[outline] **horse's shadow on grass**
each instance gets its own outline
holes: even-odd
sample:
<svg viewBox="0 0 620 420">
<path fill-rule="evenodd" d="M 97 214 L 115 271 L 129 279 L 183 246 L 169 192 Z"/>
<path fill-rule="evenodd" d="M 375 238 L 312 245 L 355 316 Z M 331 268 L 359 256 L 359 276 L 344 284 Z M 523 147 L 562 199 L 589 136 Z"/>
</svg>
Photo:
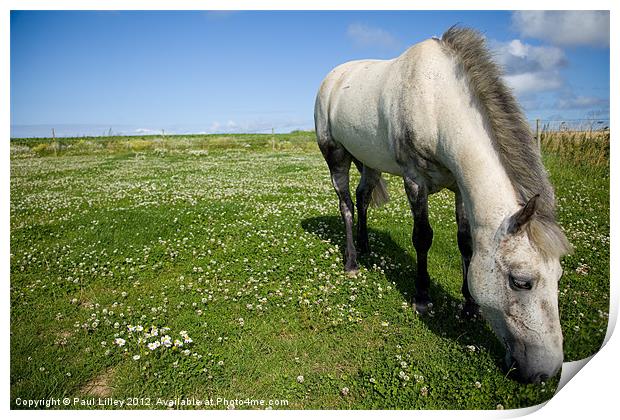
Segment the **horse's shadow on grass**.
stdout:
<svg viewBox="0 0 620 420">
<path fill-rule="evenodd" d="M 465 320 L 461 315 L 462 296 L 455 297 L 445 290 L 443 286 L 431 278 L 430 292 L 434 313 L 419 317 L 429 329 L 439 336 L 450 339 L 461 345 L 468 345 L 483 346 L 488 348 L 499 367 L 503 366 L 501 361 L 504 355 L 504 349 L 484 322 L 479 317 L 474 320 Z M 382 256 L 386 257 L 390 263 L 384 267 L 384 272 L 388 280 L 394 284 L 405 300 L 412 304 L 415 289 L 414 282 L 416 274 L 415 260 L 410 253 L 399 245 L 385 232 L 369 228 L 369 241 L 371 252 L 377 255 L 358 255 L 358 263 L 368 269 L 372 268 Z M 321 216 L 303 219 L 301 225 L 304 230 L 315 235 L 324 240 L 328 240 L 333 244 L 339 246 L 342 255 L 344 255 L 345 238 L 342 220 L 335 216 Z"/>
</svg>

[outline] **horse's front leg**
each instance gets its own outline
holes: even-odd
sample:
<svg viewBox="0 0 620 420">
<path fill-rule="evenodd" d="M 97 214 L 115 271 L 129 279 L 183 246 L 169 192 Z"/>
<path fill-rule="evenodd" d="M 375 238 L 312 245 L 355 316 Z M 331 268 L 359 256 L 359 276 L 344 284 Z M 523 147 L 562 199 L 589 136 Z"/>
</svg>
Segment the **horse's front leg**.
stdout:
<svg viewBox="0 0 620 420">
<path fill-rule="evenodd" d="M 430 280 L 427 261 L 428 251 L 432 245 L 433 231 L 428 220 L 428 192 L 425 186 L 417 183 L 411 178 L 405 176 L 404 183 L 406 192 L 410 205 L 414 220 L 414 224 L 412 238 L 413 245 L 416 250 L 417 262 L 417 274 L 415 282 L 415 303 L 416 311 L 422 314 L 426 313 L 429 307 L 430 301 L 430 296 L 429 292 Z"/>
<path fill-rule="evenodd" d="M 460 192 L 457 190 L 455 194 L 455 211 L 458 230 L 457 231 L 457 240 L 459 249 L 461 254 L 463 279 L 462 292 L 465 299 L 465 303 L 463 308 L 462 315 L 467 318 L 471 318 L 477 314 L 479 310 L 478 306 L 475 302 L 469 290 L 467 278 L 468 270 L 472 255 L 472 240 L 470 226 Z"/>
</svg>

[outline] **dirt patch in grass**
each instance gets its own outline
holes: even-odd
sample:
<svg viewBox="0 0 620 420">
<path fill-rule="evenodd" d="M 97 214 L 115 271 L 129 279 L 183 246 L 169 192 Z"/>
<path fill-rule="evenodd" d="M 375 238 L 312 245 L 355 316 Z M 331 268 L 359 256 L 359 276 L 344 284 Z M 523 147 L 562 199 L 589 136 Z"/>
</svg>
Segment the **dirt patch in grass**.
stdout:
<svg viewBox="0 0 620 420">
<path fill-rule="evenodd" d="M 111 385 L 115 373 L 113 368 L 109 368 L 92 379 L 80 388 L 80 393 L 84 395 L 91 395 L 99 397 L 108 397 L 112 395 L 114 389 Z"/>
<path fill-rule="evenodd" d="M 63 347 L 67 345 L 69 338 L 71 338 L 73 334 L 71 332 L 67 331 L 63 331 L 59 333 L 56 336 L 55 344 L 61 347 Z"/>
</svg>

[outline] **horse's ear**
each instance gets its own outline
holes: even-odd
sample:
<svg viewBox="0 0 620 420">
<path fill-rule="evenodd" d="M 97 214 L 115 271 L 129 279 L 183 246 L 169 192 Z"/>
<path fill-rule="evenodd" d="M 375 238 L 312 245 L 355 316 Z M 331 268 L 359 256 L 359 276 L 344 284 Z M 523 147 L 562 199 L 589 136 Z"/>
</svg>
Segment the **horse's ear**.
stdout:
<svg viewBox="0 0 620 420">
<path fill-rule="evenodd" d="M 529 222 L 536 211 L 538 206 L 538 201 L 541 194 L 536 194 L 530 199 L 524 207 L 513 215 L 510 222 L 508 229 L 508 233 L 513 234 L 518 232 Z"/>
</svg>

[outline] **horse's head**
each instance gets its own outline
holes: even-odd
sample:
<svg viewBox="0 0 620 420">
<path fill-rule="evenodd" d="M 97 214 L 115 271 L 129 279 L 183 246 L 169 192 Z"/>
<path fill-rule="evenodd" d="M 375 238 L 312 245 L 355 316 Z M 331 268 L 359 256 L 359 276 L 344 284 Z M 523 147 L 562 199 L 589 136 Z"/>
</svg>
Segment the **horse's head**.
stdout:
<svg viewBox="0 0 620 420">
<path fill-rule="evenodd" d="M 470 292 L 497 336 L 506 346 L 506 367 L 514 369 L 518 380 L 525 382 L 540 382 L 555 375 L 561 366 L 563 359 L 563 338 L 560 325 L 558 305 L 558 282 L 563 272 L 559 260 L 562 255 L 570 250 L 570 245 L 555 222 L 539 217 L 536 213 L 539 197 L 535 196 L 521 209 L 511 216 L 506 218 L 497 231 L 488 248 L 475 250 L 468 273 L 468 281 Z"/>
</svg>

